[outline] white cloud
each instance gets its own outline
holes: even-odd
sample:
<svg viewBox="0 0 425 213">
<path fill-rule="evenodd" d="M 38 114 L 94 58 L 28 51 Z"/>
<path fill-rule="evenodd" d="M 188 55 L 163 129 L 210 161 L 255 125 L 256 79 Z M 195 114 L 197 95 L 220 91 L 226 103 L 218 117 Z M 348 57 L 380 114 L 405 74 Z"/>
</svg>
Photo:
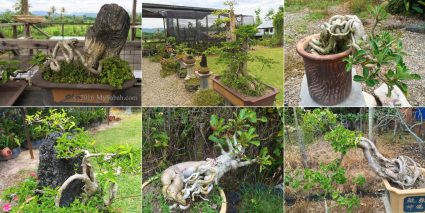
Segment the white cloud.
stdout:
<svg viewBox="0 0 425 213">
<path fill-rule="evenodd" d="M 279 1 L 280 0 L 237 0 L 238 4 L 235 7 L 237 15 L 238 14 L 250 15 L 255 16 L 255 10 L 259 8 L 261 9 L 261 17 L 264 18 L 265 14 L 271 9 L 277 10 L 279 6 L 283 5 L 283 0 Z M 223 4 L 223 0 L 144 0 L 143 3 L 149 3 L 166 4 L 184 6 L 202 7 L 207 8 L 221 9 L 226 8 Z M 144 28 L 150 28 L 163 27 L 162 20 L 158 19 L 143 19 L 142 23 Z"/>
<path fill-rule="evenodd" d="M 60 8 L 65 7 L 66 13 L 83 12 L 97 13 L 102 5 L 112 3 L 116 3 L 124 8 L 128 11 L 132 11 L 132 7 L 133 1 L 131 0 L 89 0 L 77 1 L 73 0 L 69 1 L 65 0 L 28 0 L 30 5 L 30 11 L 48 11 L 52 5 L 56 7 L 56 8 Z M 0 11 L 13 10 L 13 6 L 17 0 L 1 0 L 2 2 L 0 5 Z M 141 0 L 137 0 L 138 11 L 141 11 Z"/>
</svg>

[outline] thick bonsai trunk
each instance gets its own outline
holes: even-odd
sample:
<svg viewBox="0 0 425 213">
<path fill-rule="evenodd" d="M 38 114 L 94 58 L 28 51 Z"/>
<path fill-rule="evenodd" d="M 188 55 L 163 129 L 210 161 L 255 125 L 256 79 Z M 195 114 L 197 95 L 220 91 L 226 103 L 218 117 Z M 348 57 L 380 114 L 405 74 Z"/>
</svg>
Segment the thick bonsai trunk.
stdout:
<svg viewBox="0 0 425 213">
<path fill-rule="evenodd" d="M 125 9 L 116 4 L 107 4 L 103 5 L 96 18 L 94 25 L 87 30 L 85 41 L 84 53 L 85 65 L 89 71 L 96 74 L 100 73 L 101 69 L 98 69 L 102 59 L 114 56 L 119 56 L 122 49 L 126 43 L 130 25 L 130 16 L 125 10 Z"/>
<path fill-rule="evenodd" d="M 233 144 L 227 139 L 228 149 L 227 153 L 221 146 L 221 154 L 219 157 L 212 159 L 207 159 L 204 161 L 194 161 L 179 163 L 168 168 L 162 173 L 161 180 L 163 186 L 162 190 L 164 197 L 172 202 L 171 208 L 176 208 L 177 206 L 181 209 L 186 209 L 190 207 L 189 200 L 195 201 L 195 196 L 205 200 L 204 196 L 208 195 L 213 188 L 214 184 L 218 184 L 219 179 L 224 176 L 224 174 L 231 170 L 234 170 L 240 167 L 247 166 L 257 161 L 255 159 L 244 161 L 236 156 L 243 155 L 244 149 L 240 144 L 239 146 L 234 135 L 234 142 Z"/>
<path fill-rule="evenodd" d="M 396 184 L 403 189 L 408 188 L 415 188 L 419 182 L 421 173 L 420 166 L 419 164 L 409 157 L 405 156 L 400 156 L 395 159 L 388 159 L 383 156 L 377 149 L 373 142 L 366 138 L 360 138 L 360 141 L 358 143 L 358 147 L 362 149 L 365 157 L 367 160 L 369 165 L 374 172 L 379 176 L 386 179 L 391 182 Z"/>
</svg>

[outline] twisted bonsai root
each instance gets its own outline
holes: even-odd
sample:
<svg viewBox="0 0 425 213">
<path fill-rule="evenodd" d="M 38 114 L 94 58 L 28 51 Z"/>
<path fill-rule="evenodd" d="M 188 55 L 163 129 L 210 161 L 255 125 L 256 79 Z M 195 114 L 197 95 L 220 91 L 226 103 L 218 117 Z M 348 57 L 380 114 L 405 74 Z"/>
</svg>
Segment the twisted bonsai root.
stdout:
<svg viewBox="0 0 425 213">
<path fill-rule="evenodd" d="M 377 149 L 373 142 L 367 139 L 362 137 L 359 142 L 357 146 L 363 150 L 364 155 L 367 160 L 369 165 L 376 174 L 381 177 L 400 186 L 403 189 L 408 188 L 412 188 L 418 181 L 421 175 L 420 166 L 419 164 L 409 157 L 405 156 L 400 156 L 395 159 L 388 159 L 383 156 Z"/>
</svg>

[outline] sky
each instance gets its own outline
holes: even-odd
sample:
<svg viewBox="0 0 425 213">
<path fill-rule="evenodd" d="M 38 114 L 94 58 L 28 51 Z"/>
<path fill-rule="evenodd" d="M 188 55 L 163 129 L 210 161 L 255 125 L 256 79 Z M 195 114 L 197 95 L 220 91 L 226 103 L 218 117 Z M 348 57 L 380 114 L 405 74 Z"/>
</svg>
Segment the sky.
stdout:
<svg viewBox="0 0 425 213">
<path fill-rule="evenodd" d="M 250 15 L 255 16 L 255 10 L 259 8 L 261 9 L 261 18 L 264 18 L 266 13 L 268 12 L 270 8 L 277 10 L 279 6 L 283 5 L 283 0 L 237 0 L 238 4 L 235 7 L 237 15 L 238 14 Z M 167 4 L 185 6 L 201 7 L 210 8 L 222 9 L 227 8 L 223 4 L 224 0 L 143 0 L 143 3 L 148 3 Z M 162 27 L 163 25 L 162 19 L 143 19 L 142 24 L 143 28 L 155 28 Z"/>
<path fill-rule="evenodd" d="M 133 1 L 131 0 L 79 0 L 81 1 L 73 0 L 28 0 L 30 7 L 30 11 L 49 11 L 51 6 L 55 6 L 56 8 L 60 8 L 65 7 L 66 13 L 84 12 L 85 13 L 97 13 L 102 5 L 110 3 L 115 3 L 125 8 L 128 12 L 132 11 L 132 7 Z M 18 0 L 1 0 L 0 7 L 0 11 L 2 12 L 6 10 L 13 10 L 13 6 Z M 137 10 L 141 12 L 141 2 L 142 1 L 138 0 Z"/>
</svg>

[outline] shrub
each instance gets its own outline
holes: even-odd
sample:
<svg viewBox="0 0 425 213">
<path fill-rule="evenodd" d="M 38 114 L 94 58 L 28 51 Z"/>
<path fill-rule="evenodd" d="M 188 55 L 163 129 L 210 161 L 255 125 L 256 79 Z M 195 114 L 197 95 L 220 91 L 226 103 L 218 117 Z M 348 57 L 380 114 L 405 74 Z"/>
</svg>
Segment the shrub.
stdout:
<svg viewBox="0 0 425 213">
<path fill-rule="evenodd" d="M 421 0 L 389 0 L 388 3 L 387 8 L 388 12 L 395 14 L 409 14 L 407 15 L 414 14 L 419 14 L 424 15 L 425 13 L 425 1 Z"/>
<path fill-rule="evenodd" d="M 106 84 L 108 84 L 114 87 L 121 89 L 124 82 L 133 78 L 133 73 L 130 67 L 128 62 L 119 58 L 120 57 L 109 57 L 111 58 L 104 59 L 102 63 L 103 65 L 103 69 L 100 75 L 101 81 L 101 83 Z"/>
<path fill-rule="evenodd" d="M 351 0 L 349 3 L 350 8 L 352 12 L 356 14 L 367 10 L 367 6 L 370 4 L 370 0 Z"/>
<path fill-rule="evenodd" d="M 218 93 L 211 89 L 206 89 L 204 90 L 200 90 L 196 92 L 194 97 L 193 100 L 193 105 L 196 106 L 218 106 L 223 105 L 224 101 L 224 100 Z"/>
</svg>

